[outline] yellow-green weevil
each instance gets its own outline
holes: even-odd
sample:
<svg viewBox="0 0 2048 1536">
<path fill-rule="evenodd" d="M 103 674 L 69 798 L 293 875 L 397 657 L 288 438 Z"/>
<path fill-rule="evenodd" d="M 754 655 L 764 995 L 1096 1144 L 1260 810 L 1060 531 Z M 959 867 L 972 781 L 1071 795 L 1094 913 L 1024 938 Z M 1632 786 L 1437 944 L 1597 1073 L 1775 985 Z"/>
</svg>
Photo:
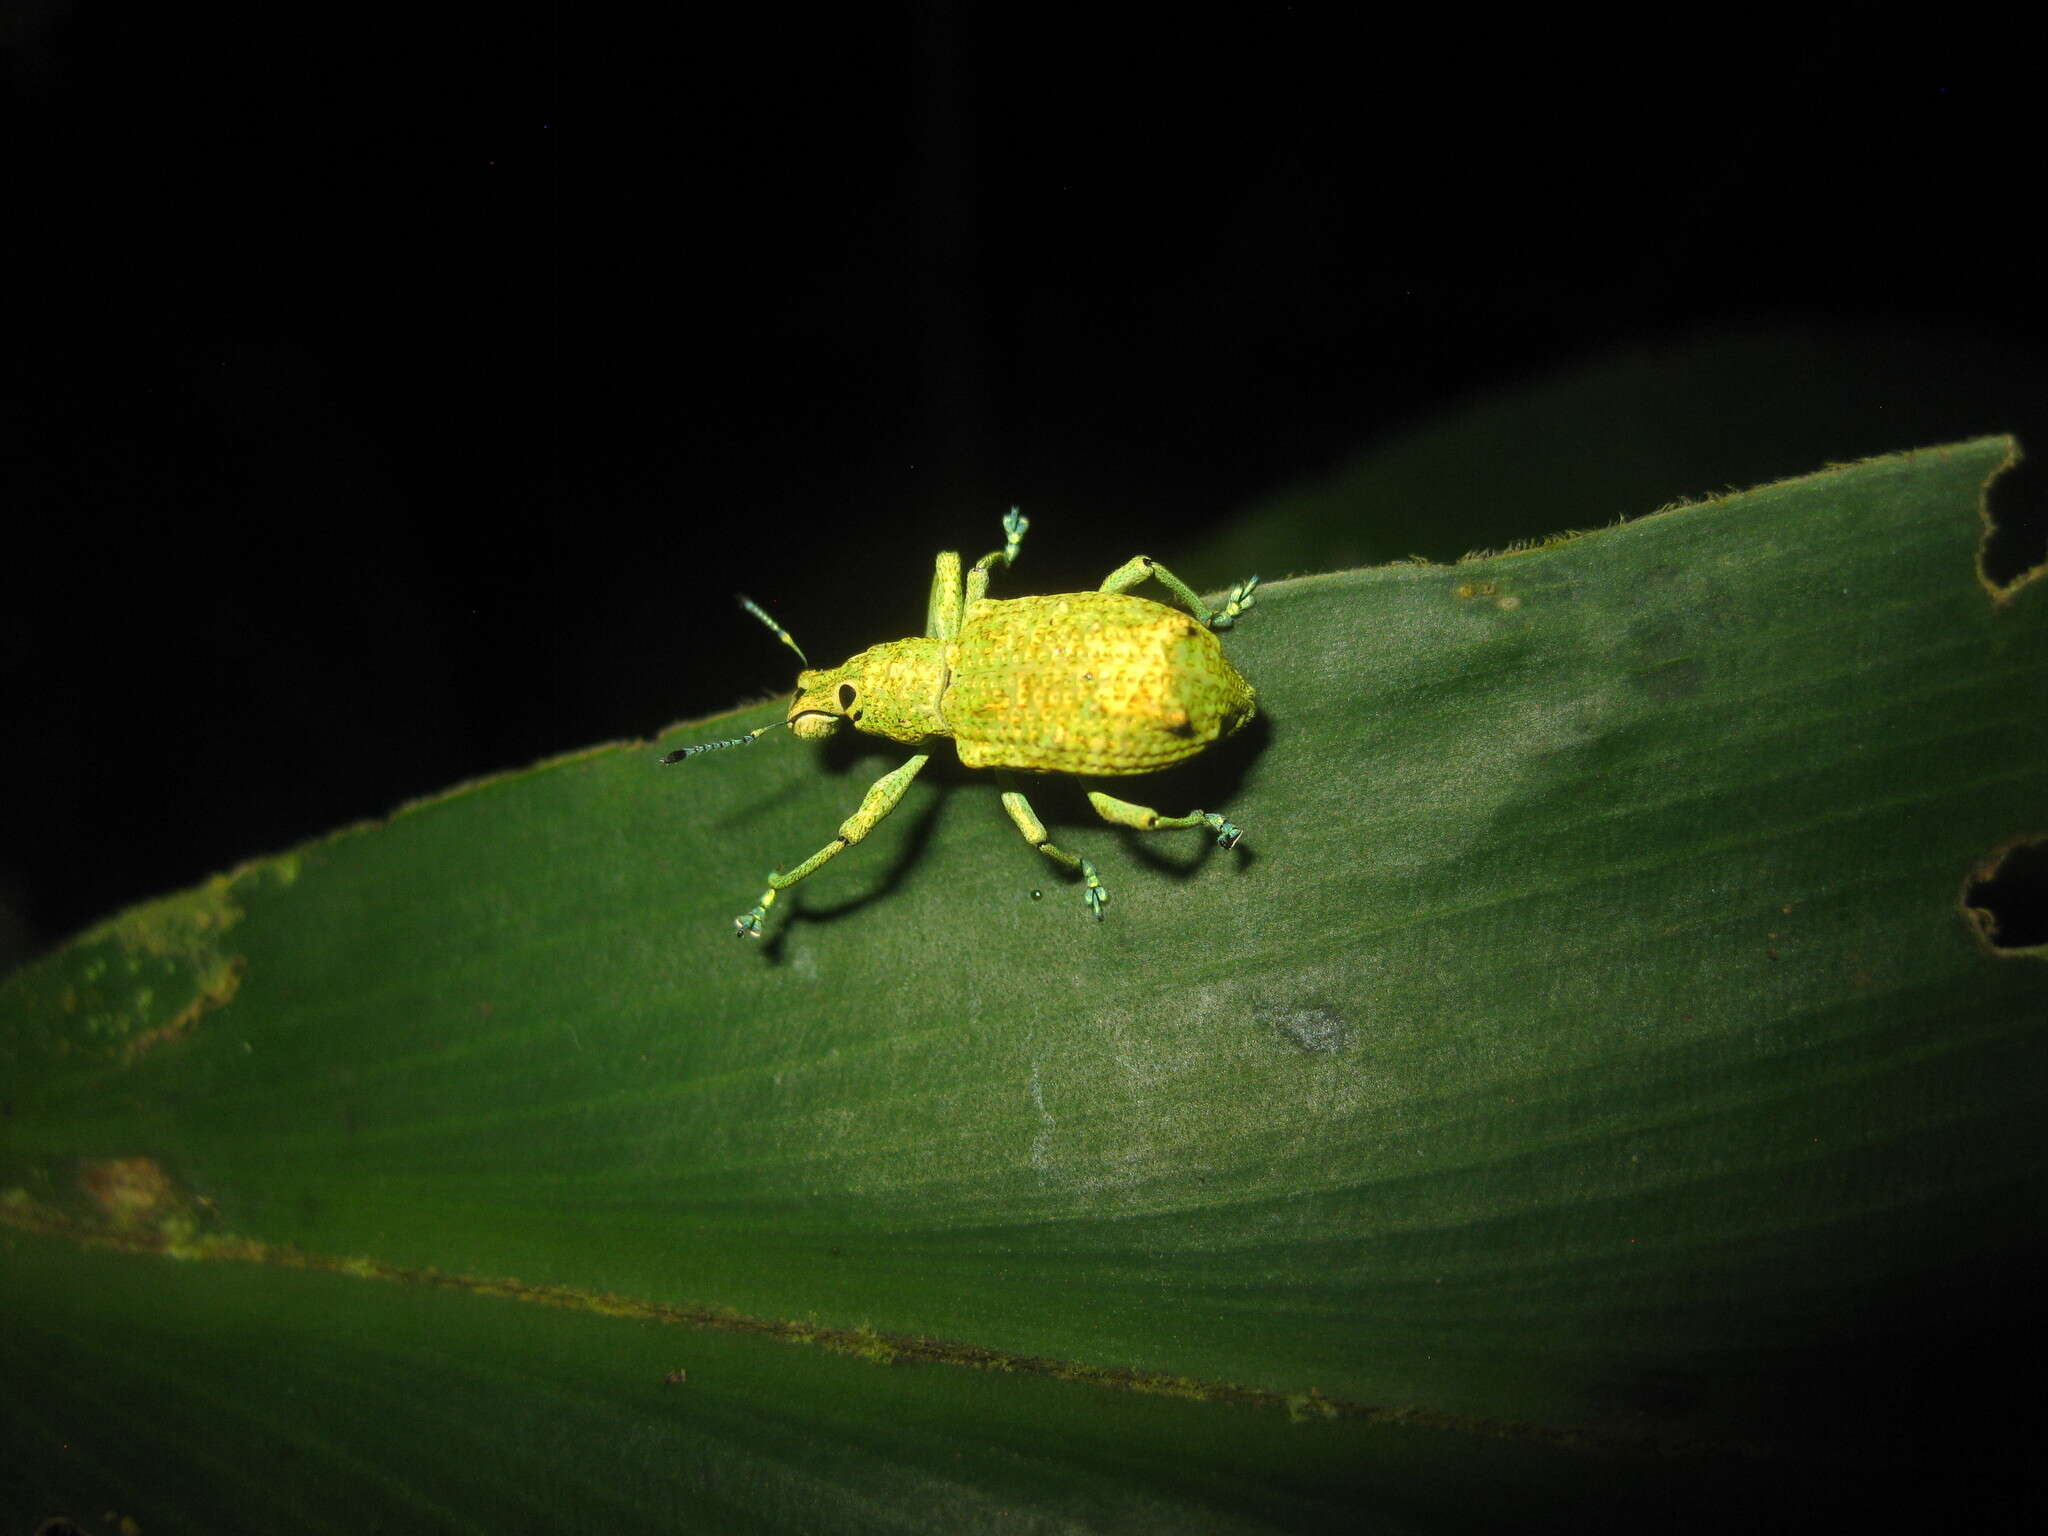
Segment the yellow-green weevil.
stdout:
<svg viewBox="0 0 2048 1536">
<path fill-rule="evenodd" d="M 784 719 L 737 738 L 684 747 L 662 756 L 663 765 L 750 742 L 782 723 L 804 738 L 828 737 L 842 724 L 909 745 L 950 735 L 965 767 L 1120 777 L 1150 772 L 1184 761 L 1243 727 L 1256 714 L 1255 692 L 1224 656 L 1215 635 L 1253 605 L 1256 576 L 1232 588 L 1222 610 L 1212 612 L 1191 588 L 1147 556 L 1133 557 L 1092 592 L 998 600 L 985 596 L 991 568 L 1012 564 L 1029 521 L 1013 507 L 1004 519 L 1005 545 L 978 560 L 964 577 L 957 552 L 938 555 L 924 637 L 881 643 L 830 669 L 813 669 L 792 636 L 749 599 L 739 601 L 805 663 Z M 895 807 L 931 754 L 922 750 L 874 783 L 831 842 L 788 872 L 773 872 L 758 904 L 735 921 L 738 934 L 759 937 L 769 907 L 787 889 L 866 836 Z M 1198 810 L 1176 818 L 1093 790 L 1087 797 L 1104 821 L 1141 830 L 1207 827 L 1224 849 L 1236 846 L 1243 833 L 1219 814 Z M 1107 896 L 1093 864 L 1054 845 L 1022 792 L 1006 787 L 1001 797 L 1005 810 L 1031 846 L 1083 880 L 1085 902 L 1099 921 Z M 1127 594 L 1149 577 L 1167 589 L 1176 608 Z"/>
</svg>

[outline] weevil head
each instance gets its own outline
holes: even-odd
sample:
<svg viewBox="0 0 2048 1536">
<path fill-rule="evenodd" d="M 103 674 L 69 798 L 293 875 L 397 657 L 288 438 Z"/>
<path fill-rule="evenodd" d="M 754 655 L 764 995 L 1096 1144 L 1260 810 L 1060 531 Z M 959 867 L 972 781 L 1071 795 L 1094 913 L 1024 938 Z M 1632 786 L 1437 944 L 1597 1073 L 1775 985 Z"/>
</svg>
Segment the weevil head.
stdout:
<svg viewBox="0 0 2048 1536">
<path fill-rule="evenodd" d="M 842 723 L 858 724 L 862 711 L 859 657 L 837 667 L 829 669 L 808 669 L 800 673 L 787 715 L 788 724 L 795 735 L 808 739 L 820 739 L 831 736 Z"/>
<path fill-rule="evenodd" d="M 904 743 L 915 743 L 934 735 L 951 734 L 941 706 L 950 671 L 945 642 L 927 637 L 884 642 L 857 654 L 835 668 L 803 670 L 785 716 L 794 734 L 813 740 L 829 736 L 844 722 L 865 733 Z"/>
</svg>

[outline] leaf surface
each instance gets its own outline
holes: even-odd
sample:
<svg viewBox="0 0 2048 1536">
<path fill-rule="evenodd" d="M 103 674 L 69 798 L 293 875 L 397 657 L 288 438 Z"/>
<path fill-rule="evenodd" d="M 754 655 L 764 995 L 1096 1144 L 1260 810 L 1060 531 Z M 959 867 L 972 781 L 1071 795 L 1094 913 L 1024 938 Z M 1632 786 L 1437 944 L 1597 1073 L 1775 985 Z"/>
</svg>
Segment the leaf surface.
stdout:
<svg viewBox="0 0 2048 1536">
<path fill-rule="evenodd" d="M 657 769 L 661 749 L 769 722 L 779 704 L 475 784 L 117 917 L 0 986 L 0 1278 L 13 1446 L 0 1517 L 130 1511 L 145 1529 L 654 1527 L 848 1529 L 1303 1527 L 1372 1515 L 1389 1529 L 1451 1529 L 1719 1486 L 1725 1468 L 1869 1453 L 1857 1361 L 1923 1299 L 2000 1270 L 2039 1214 L 2047 966 L 2039 949 L 1995 947 L 1962 899 L 2003 845 L 2048 830 L 2048 634 L 2040 581 L 1993 591 L 1977 575 L 1983 488 L 2013 449 L 1992 438 L 1828 471 L 1513 556 L 1276 582 L 1225 642 L 1260 694 L 1262 722 L 1175 774 L 1107 786 L 1165 810 L 1220 809 L 1248 833 L 1240 851 L 1103 827 L 1066 780 L 1031 788 L 1056 840 L 1091 856 L 1111 893 L 1106 922 L 1016 835 L 985 777 L 935 763 L 878 831 L 783 899 L 764 946 L 732 937 L 764 874 L 815 850 L 900 750 L 783 740 Z"/>
</svg>

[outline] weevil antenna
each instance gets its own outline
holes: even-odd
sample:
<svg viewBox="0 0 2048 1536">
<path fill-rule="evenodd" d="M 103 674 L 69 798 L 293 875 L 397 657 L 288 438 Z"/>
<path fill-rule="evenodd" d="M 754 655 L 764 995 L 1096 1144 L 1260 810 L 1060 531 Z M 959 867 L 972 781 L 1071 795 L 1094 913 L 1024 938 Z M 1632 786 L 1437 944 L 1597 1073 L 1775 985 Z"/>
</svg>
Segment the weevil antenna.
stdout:
<svg viewBox="0 0 2048 1536">
<path fill-rule="evenodd" d="M 797 654 L 805 667 L 809 667 L 808 659 L 788 631 L 750 599 L 743 595 L 736 595 L 741 607 L 769 628 L 780 640 Z"/>
<path fill-rule="evenodd" d="M 750 732 L 740 737 L 682 747 L 668 753 L 659 759 L 659 765 L 667 765 L 683 761 L 697 754 L 745 745 L 779 726 L 787 724 L 787 720 L 780 720 Z"/>
</svg>

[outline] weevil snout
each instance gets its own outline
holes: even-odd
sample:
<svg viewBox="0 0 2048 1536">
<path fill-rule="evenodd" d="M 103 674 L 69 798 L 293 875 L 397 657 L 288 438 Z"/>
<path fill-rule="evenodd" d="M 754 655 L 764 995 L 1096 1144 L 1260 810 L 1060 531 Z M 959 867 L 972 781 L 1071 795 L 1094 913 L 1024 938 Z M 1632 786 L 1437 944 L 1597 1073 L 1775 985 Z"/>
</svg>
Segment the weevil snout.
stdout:
<svg viewBox="0 0 2048 1536">
<path fill-rule="evenodd" d="M 834 669 L 807 670 L 801 673 L 787 713 L 787 720 L 794 734 L 805 739 L 820 739 L 831 736 L 842 723 L 858 720 L 857 702 L 860 690 L 850 676 L 850 664 Z"/>
<path fill-rule="evenodd" d="M 799 737 L 807 739 L 821 739 L 832 736 L 844 719 L 843 716 L 817 711 L 801 711 L 791 715 L 787 720 L 792 732 Z"/>
</svg>

